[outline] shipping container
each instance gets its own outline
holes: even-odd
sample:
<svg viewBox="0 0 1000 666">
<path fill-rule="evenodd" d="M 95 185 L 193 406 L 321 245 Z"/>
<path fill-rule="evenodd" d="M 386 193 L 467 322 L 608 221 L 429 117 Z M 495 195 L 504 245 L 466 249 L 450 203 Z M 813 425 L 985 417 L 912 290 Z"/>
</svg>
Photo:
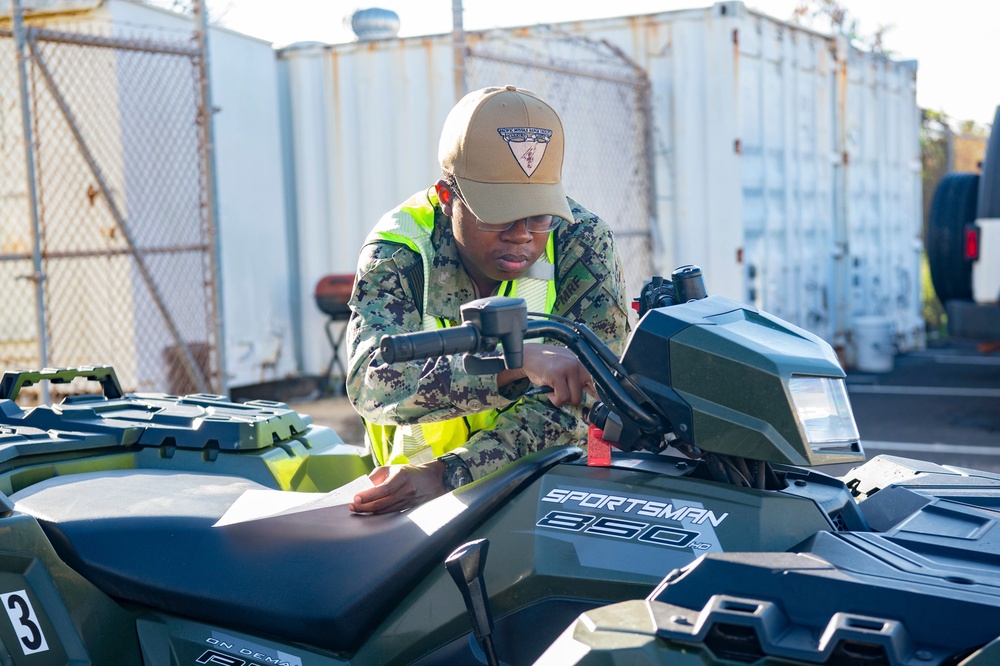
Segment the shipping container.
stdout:
<svg viewBox="0 0 1000 666">
<path fill-rule="evenodd" d="M 335 45 L 298 45 L 280 51 L 288 105 L 288 162 L 294 166 L 293 265 L 299 272 L 304 370 L 319 373 L 329 360 L 331 347 L 323 338 L 324 315 L 309 305 L 312 287 L 324 274 L 353 272 L 360 244 L 382 213 L 438 178 L 437 139 L 446 114 L 456 99 L 456 65 L 467 89 L 513 83 L 546 96 L 563 115 L 567 133 L 567 190 L 608 221 L 620 236 L 631 290 L 652 273 L 667 274 L 679 264 L 694 263 L 704 268 L 709 292 L 748 302 L 823 336 L 853 365 L 859 345 L 857 320 L 881 317 L 891 328 L 890 342 L 898 351 L 922 347 L 925 341 L 920 299 L 921 201 L 916 65 L 856 50 L 844 38 L 821 34 L 750 10 L 742 2 L 724 2 L 711 7 L 645 15 L 467 33 L 464 61 L 456 62 L 451 35 L 382 39 Z"/>
</svg>

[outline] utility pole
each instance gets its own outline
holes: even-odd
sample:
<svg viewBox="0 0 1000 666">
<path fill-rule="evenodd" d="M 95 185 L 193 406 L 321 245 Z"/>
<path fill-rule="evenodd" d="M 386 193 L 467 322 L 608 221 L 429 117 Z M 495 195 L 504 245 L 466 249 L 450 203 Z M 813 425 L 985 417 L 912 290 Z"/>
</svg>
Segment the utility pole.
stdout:
<svg viewBox="0 0 1000 666">
<path fill-rule="evenodd" d="M 198 43 L 200 54 L 198 61 L 202 112 L 204 149 L 203 154 L 208 202 L 207 210 L 208 226 L 213 257 L 213 291 L 214 329 L 219 373 L 218 384 L 213 387 L 221 394 L 228 395 L 228 384 L 225 337 L 221 241 L 216 164 L 215 156 L 214 109 L 210 81 L 209 36 L 209 24 L 207 8 L 205 0 L 196 0 L 193 7 L 196 14 Z"/>
<path fill-rule="evenodd" d="M 28 277 L 35 282 L 36 294 L 37 321 L 40 349 L 40 361 L 43 368 L 48 368 L 48 337 L 46 315 L 41 233 L 36 183 L 35 154 L 25 52 L 26 36 L 23 20 L 23 10 L 20 0 L 11 0 L 13 30 L 16 46 L 20 99 L 26 160 L 28 200 L 33 232 L 33 260 L 34 274 Z M 42 382 L 41 387 L 41 403 L 46 404 L 50 402 L 48 382 Z"/>
<path fill-rule="evenodd" d="M 453 27 L 452 38 L 453 44 L 454 78 L 455 98 L 457 102 L 466 94 L 466 70 L 465 65 L 466 47 L 463 20 L 463 5 L 462 0 L 452 0 L 453 14 Z"/>
</svg>

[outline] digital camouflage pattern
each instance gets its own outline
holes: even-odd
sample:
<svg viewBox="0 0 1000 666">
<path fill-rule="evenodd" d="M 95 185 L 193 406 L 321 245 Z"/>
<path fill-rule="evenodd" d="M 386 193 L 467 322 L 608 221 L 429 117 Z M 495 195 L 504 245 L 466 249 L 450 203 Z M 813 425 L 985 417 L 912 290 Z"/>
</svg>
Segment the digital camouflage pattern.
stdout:
<svg viewBox="0 0 1000 666">
<path fill-rule="evenodd" d="M 544 396 L 521 397 L 529 387 L 526 378 L 498 389 L 495 375 L 477 376 L 464 373 L 461 356 L 389 365 L 382 362 L 378 349 L 382 336 L 422 330 L 419 309 L 422 294 L 412 294 L 406 271 L 422 261 L 416 252 L 402 245 L 371 239 L 362 249 L 350 306 L 353 312 L 347 328 L 348 367 L 347 392 L 355 408 L 364 419 L 374 424 L 395 425 L 439 421 L 492 409 L 502 409 L 495 429 L 473 434 L 465 448 L 454 450 L 468 465 L 475 479 L 497 470 L 520 457 L 547 446 L 570 444 L 586 446 L 586 406 L 553 407 Z M 557 298 L 553 313 L 586 324 L 619 355 L 623 349 L 628 330 L 624 276 L 612 233 L 605 222 L 570 198 L 574 221 L 562 224 L 555 232 Z M 431 190 L 413 196 L 402 206 L 434 205 L 436 214 L 432 242 L 437 252 L 429 275 L 425 275 L 428 313 L 456 325 L 460 323 L 460 305 L 480 297 L 463 267 L 451 229 L 450 219 L 443 215 Z"/>
</svg>

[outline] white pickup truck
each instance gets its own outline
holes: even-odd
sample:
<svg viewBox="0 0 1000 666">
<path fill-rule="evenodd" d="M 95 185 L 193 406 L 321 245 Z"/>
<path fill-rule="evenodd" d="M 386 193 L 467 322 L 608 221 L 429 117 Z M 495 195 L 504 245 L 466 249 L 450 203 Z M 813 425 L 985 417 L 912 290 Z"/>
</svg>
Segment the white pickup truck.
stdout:
<svg viewBox="0 0 1000 666">
<path fill-rule="evenodd" d="M 1000 339 L 1000 108 L 998 106 L 981 174 L 949 173 L 942 178 L 935 191 L 931 207 L 926 245 L 932 280 L 939 299 L 946 306 L 950 334 L 957 337 L 996 341 Z"/>
</svg>

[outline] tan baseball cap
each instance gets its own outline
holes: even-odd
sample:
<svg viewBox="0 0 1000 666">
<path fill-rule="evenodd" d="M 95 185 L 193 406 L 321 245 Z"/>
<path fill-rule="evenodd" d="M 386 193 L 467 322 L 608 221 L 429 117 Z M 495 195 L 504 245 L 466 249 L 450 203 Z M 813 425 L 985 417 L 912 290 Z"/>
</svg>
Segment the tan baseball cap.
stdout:
<svg viewBox="0 0 1000 666">
<path fill-rule="evenodd" d="M 548 214 L 572 221 L 572 216 L 561 181 L 564 155 L 564 137 L 562 124 L 556 112 L 533 92 L 507 85 L 473 91 L 462 98 L 450 112 L 443 127 L 439 148 L 439 159 L 442 170 L 455 175 L 463 198 L 476 217 L 488 224 L 500 224 L 527 217 Z"/>
</svg>

